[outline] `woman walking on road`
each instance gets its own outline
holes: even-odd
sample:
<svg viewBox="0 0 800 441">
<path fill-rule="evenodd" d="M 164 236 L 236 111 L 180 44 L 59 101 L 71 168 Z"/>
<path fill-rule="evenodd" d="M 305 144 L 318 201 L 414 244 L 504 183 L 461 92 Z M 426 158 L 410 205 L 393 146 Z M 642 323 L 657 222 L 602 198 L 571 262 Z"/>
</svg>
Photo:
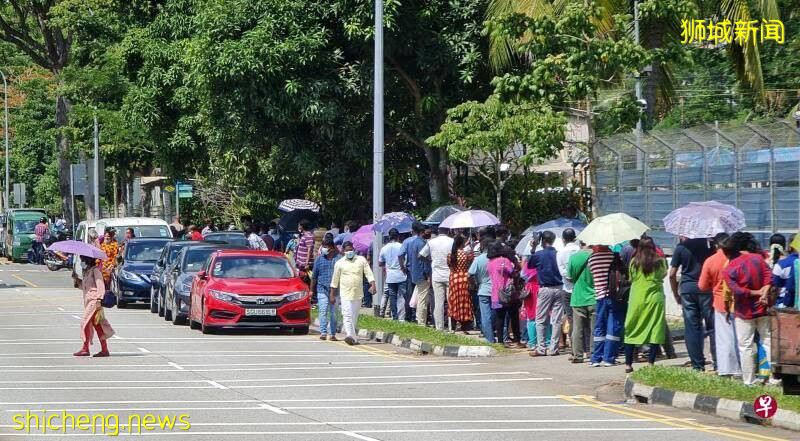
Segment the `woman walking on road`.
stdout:
<svg viewBox="0 0 800 441">
<path fill-rule="evenodd" d="M 114 331 L 105 317 L 101 302 L 106 291 L 103 274 L 97 264 L 96 259 L 90 257 L 80 256 L 83 272 L 83 278 L 81 284 L 84 303 L 84 312 L 81 327 L 81 335 L 83 342 L 82 349 L 72 355 L 77 356 L 89 356 L 89 346 L 92 342 L 95 331 L 101 344 L 101 351 L 95 354 L 94 357 L 109 357 L 109 353 L 106 340 L 114 335 Z"/>
<path fill-rule="evenodd" d="M 665 297 L 663 289 L 663 281 L 667 273 L 667 268 L 664 259 L 657 253 L 655 245 L 652 239 L 644 236 L 640 241 L 631 262 L 629 270 L 631 283 L 630 296 L 624 329 L 626 374 L 634 371 L 632 365 L 635 345 L 651 344 L 647 362 L 652 366 L 655 361 L 658 345 L 663 345 L 666 340 Z"/>
<path fill-rule="evenodd" d="M 473 309 L 471 296 L 469 292 L 468 281 L 468 271 L 473 259 L 473 252 L 465 250 L 466 239 L 463 235 L 459 234 L 455 237 L 448 259 L 450 271 L 448 299 L 448 314 L 452 319 L 460 324 L 462 330 L 465 334 L 473 319 Z"/>
</svg>

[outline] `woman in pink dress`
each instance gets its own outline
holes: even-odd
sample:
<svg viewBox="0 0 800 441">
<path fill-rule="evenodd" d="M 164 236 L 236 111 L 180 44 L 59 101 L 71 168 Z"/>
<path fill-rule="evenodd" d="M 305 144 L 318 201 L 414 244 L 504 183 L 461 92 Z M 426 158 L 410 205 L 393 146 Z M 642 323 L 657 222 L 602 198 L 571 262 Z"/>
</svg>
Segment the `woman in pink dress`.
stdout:
<svg viewBox="0 0 800 441">
<path fill-rule="evenodd" d="M 72 355 L 77 356 L 90 356 L 89 347 L 96 331 L 101 347 L 101 351 L 95 354 L 94 357 L 109 357 L 109 353 L 106 341 L 114 335 L 114 331 L 105 317 L 101 302 L 105 293 L 105 284 L 102 272 L 94 258 L 80 256 L 81 263 L 84 267 L 81 285 L 84 303 L 84 312 L 81 327 L 81 336 L 83 343 L 82 349 Z"/>
</svg>

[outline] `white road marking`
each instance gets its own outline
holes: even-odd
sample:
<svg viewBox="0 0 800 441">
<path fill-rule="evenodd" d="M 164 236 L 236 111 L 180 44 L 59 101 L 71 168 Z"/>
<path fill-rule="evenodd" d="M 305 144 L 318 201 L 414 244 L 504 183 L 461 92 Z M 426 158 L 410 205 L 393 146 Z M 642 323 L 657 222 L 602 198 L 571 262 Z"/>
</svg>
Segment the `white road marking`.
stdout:
<svg viewBox="0 0 800 441">
<path fill-rule="evenodd" d="M 30 384 L 48 384 L 85 383 L 89 384 L 98 383 L 112 383 L 125 384 L 148 383 L 193 383 L 214 382 L 218 381 L 227 383 L 238 382 L 273 382 L 335 380 L 342 379 L 338 376 L 336 377 L 304 377 L 286 378 L 282 377 L 272 378 L 248 379 L 229 379 L 207 380 L 203 379 L 191 380 L 108 380 L 6 380 L 0 381 L 0 384 L 15 384 L 19 383 Z M 528 372 L 485 372 L 483 373 L 459 373 L 437 374 L 405 375 L 401 378 L 421 378 L 454 377 L 491 376 L 520 375 L 528 374 Z M 398 375 L 389 375 L 387 376 L 359 376 L 358 379 L 397 379 Z M 175 365 L 176 369 L 183 370 L 179 365 Z"/>
<path fill-rule="evenodd" d="M 174 369 L 179 370 L 184 370 L 184 367 L 181 366 L 176 363 L 172 362 L 168 362 L 168 365 L 172 366 Z"/>
<path fill-rule="evenodd" d="M 289 413 L 280 408 L 264 403 L 263 403 L 258 406 L 260 407 L 269 410 L 277 414 L 285 415 Z"/>
<path fill-rule="evenodd" d="M 60 307 L 58 307 L 56 308 L 60 311 L 64 311 L 64 308 Z"/>
<path fill-rule="evenodd" d="M 228 389 L 227 387 L 220 384 L 214 381 L 210 380 L 205 380 L 205 382 L 216 388 L 221 389 Z"/>
<path fill-rule="evenodd" d="M 454 400 L 463 401 L 486 400 L 528 400 L 561 399 L 561 396 L 541 395 L 543 396 L 508 396 L 486 397 L 393 397 L 379 398 L 375 397 L 365 398 L 349 398 L 345 397 L 337 398 L 280 399 L 281 398 L 271 398 L 270 401 L 283 403 L 290 402 L 330 402 L 395 401 L 445 401 Z M 246 400 L 122 400 L 100 401 L 38 401 L 16 402 L 0 402 L 0 405 L 29 405 L 33 406 L 44 405 L 81 404 L 151 404 L 174 403 L 260 403 L 260 400 L 252 399 Z M 566 397 L 577 398 L 582 397 L 579 395 Z"/>
<path fill-rule="evenodd" d="M 541 427 L 537 428 L 497 428 L 475 429 L 429 429 L 365 430 L 359 430 L 358 433 L 381 434 L 426 433 L 482 433 L 505 432 L 606 432 L 611 431 L 615 432 L 684 431 L 691 431 L 695 428 L 671 427 L 612 428 L 603 427 L 593 428 L 579 427 L 575 428 L 571 427 Z M 203 432 L 191 431 L 143 432 L 134 436 L 157 436 L 161 437 L 176 436 L 188 436 L 211 435 L 216 436 L 249 435 L 347 435 L 353 432 L 343 431 L 225 431 Z M 40 434 L 36 433 L 35 436 L 44 437 L 86 437 L 87 433 L 49 434 Z M 29 437 L 35 434 L 17 433 L 3 433 L 2 436 L 25 436 Z M 128 435 L 128 433 L 120 432 L 119 435 Z"/>
<path fill-rule="evenodd" d="M 150 351 L 148 349 L 141 347 L 136 348 L 143 353 L 150 353 Z"/>
<path fill-rule="evenodd" d="M 392 368 L 423 367 L 481 366 L 486 364 L 484 363 L 437 364 L 410 364 L 370 365 L 350 363 L 344 362 L 330 365 L 319 366 L 294 366 L 296 363 L 285 363 L 289 367 L 264 367 L 242 368 L 214 368 L 190 369 L 194 372 L 224 372 L 273 371 L 298 370 L 359 369 Z M 33 369 L 18 369 L 20 368 L 29 368 L 33 366 L 0 366 L 4 373 L 50 372 L 107 372 L 112 369 L 116 372 L 169 372 L 177 369 L 171 365 L 109 365 L 103 369 L 88 365 L 77 365 L 69 366 L 77 369 L 66 369 L 61 366 L 38 366 Z M 171 369 L 143 369 L 140 367 L 158 367 L 165 368 L 169 366 Z M 138 367 L 134 369 L 123 369 L 119 367 Z M 220 363 L 213 366 L 225 366 Z M 4 369 L 8 367 L 13 367 L 17 369 Z M 130 353 L 134 355 L 141 355 L 138 353 Z"/>
<path fill-rule="evenodd" d="M 362 435 L 359 434 L 354 432 L 346 431 L 341 432 L 342 435 L 346 435 L 351 437 L 365 441 L 380 441 L 380 440 Z"/>
<path fill-rule="evenodd" d="M 72 315 L 73 318 L 80 320 L 82 320 L 82 317 L 76 315 Z"/>
</svg>

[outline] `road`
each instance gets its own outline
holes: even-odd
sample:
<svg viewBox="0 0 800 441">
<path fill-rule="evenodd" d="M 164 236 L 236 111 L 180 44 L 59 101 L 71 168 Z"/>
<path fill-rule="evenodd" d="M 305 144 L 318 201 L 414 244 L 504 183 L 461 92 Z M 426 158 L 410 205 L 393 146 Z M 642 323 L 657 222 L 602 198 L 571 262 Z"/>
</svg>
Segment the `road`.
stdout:
<svg viewBox="0 0 800 441">
<path fill-rule="evenodd" d="M 148 421 L 147 416 L 185 415 L 190 428 L 179 422 L 170 430 L 141 428 L 142 434 L 160 439 L 221 440 L 531 440 L 675 440 L 763 440 L 800 439 L 797 433 L 754 426 L 664 407 L 602 403 L 591 398 L 594 389 L 608 381 L 625 379 L 621 370 L 569 365 L 562 356 L 535 360 L 523 354 L 489 359 L 456 359 L 414 355 L 385 344 L 364 344 L 353 348 L 337 342 L 320 341 L 315 335 L 301 336 L 276 332 L 254 333 L 229 332 L 206 336 L 185 326 L 175 327 L 145 309 L 106 310 L 117 336 L 109 342 L 112 358 L 76 358 L 70 354 L 79 348 L 80 291 L 73 289 L 66 270 L 52 274 L 42 267 L 8 264 L 0 267 L 0 440 L 33 439 L 91 439 L 91 423 L 84 423 L 87 430 L 32 430 L 30 434 L 15 429 L 14 415 L 54 416 L 50 424 L 58 429 L 64 414 L 108 417 L 106 431 L 112 433 L 118 419 L 120 435 L 139 432 L 138 420 Z M 99 417 L 95 420 L 98 437 L 104 429 Z"/>
</svg>

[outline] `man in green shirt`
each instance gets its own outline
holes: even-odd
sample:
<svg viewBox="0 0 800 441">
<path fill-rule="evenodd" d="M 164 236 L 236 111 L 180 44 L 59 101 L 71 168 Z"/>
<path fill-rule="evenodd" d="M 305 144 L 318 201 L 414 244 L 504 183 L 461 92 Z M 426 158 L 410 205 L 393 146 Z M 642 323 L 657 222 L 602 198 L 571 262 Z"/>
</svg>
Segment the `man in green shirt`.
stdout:
<svg viewBox="0 0 800 441">
<path fill-rule="evenodd" d="M 594 326 L 595 307 L 596 303 L 593 275 L 588 268 L 588 259 L 592 252 L 590 248 L 581 242 L 581 249 L 569 258 L 566 275 L 568 279 L 574 283 L 574 287 L 570 304 L 573 311 L 572 336 L 572 363 L 581 363 L 589 357 Z"/>
</svg>

